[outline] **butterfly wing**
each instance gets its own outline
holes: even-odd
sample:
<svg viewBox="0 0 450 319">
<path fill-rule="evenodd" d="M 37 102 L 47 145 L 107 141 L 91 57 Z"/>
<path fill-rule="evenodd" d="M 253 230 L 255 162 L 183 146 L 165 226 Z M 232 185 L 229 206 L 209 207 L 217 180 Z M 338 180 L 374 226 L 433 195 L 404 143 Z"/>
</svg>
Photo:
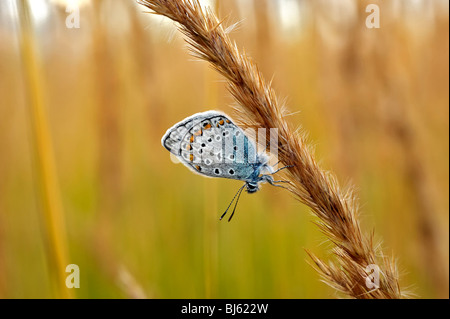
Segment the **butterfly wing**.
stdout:
<svg viewBox="0 0 450 319">
<path fill-rule="evenodd" d="M 178 123 L 168 130 L 162 139 L 162 145 L 181 160 L 183 164 L 196 173 L 210 177 L 218 177 L 242 180 L 252 180 L 256 170 L 259 166 L 255 144 L 245 135 L 244 131 L 233 123 L 225 114 L 214 111 L 195 114 Z"/>
</svg>

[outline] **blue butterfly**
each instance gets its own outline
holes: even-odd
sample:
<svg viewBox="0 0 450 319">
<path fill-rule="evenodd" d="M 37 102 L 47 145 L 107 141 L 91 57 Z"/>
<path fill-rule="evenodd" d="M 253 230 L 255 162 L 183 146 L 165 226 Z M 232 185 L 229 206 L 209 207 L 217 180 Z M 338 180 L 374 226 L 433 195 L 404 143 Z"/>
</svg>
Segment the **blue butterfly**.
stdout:
<svg viewBox="0 0 450 319">
<path fill-rule="evenodd" d="M 174 155 L 193 172 L 208 177 L 216 177 L 240 180 L 246 182 L 238 191 L 220 219 L 225 216 L 234 200 L 237 198 L 233 211 L 228 221 L 232 218 L 244 187 L 248 193 L 256 193 L 260 188 L 260 184 L 266 182 L 274 186 L 284 187 L 276 183 L 286 183 L 286 181 L 274 181 L 272 175 L 289 166 L 283 167 L 275 171 L 268 163 L 270 159 L 263 153 L 257 155 L 255 143 L 249 139 L 242 129 L 233 123 L 227 115 L 216 111 L 209 111 L 195 114 L 183 120 L 167 130 L 161 141 L 163 146 Z"/>
</svg>

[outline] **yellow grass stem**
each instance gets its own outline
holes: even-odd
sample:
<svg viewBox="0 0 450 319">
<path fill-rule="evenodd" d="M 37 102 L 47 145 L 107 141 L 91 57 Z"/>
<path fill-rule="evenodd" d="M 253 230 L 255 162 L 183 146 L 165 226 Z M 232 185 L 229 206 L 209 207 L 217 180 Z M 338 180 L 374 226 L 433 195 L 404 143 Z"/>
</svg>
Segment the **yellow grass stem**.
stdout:
<svg viewBox="0 0 450 319">
<path fill-rule="evenodd" d="M 41 83 L 40 73 L 36 53 L 29 5 L 27 0 L 18 1 L 19 18 L 21 27 L 20 35 L 24 73 L 27 89 L 32 139 L 35 155 L 38 185 L 42 210 L 42 215 L 47 253 L 55 296 L 59 298 L 72 298 L 71 290 L 65 287 L 67 259 L 66 237 L 62 205 L 58 184 L 53 149 L 45 107 L 45 95 Z"/>
<path fill-rule="evenodd" d="M 302 130 L 295 130 L 286 119 L 287 114 L 285 105 L 279 102 L 270 82 L 265 81 L 258 67 L 246 54 L 239 51 L 235 42 L 231 40 L 221 20 L 217 18 L 211 10 L 203 10 L 198 0 L 139 0 L 139 3 L 160 15 L 166 16 L 179 24 L 179 29 L 185 36 L 193 55 L 210 63 L 227 81 L 229 91 L 239 104 L 236 108 L 240 116 L 240 123 L 243 128 L 278 128 L 279 138 L 279 158 L 284 165 L 289 165 L 287 179 L 291 182 L 289 188 L 299 201 L 309 206 L 319 220 L 316 224 L 334 245 L 333 253 L 337 263 L 331 262 L 327 263 L 309 253 L 315 265 L 316 270 L 320 273 L 326 283 L 338 291 L 354 298 L 399 298 L 407 296 L 399 286 L 398 273 L 395 261 L 382 253 L 378 244 L 374 242 L 373 234 L 363 232 L 358 218 L 359 208 L 353 190 L 340 187 L 334 176 L 320 168 L 314 157 L 312 148 Z M 366 280 L 370 280 L 368 266 L 377 266 L 377 274 L 382 274 L 376 289 L 371 289 Z"/>
<path fill-rule="evenodd" d="M 210 212 L 217 212 L 217 189 L 215 183 L 206 183 L 209 181 L 204 181 L 204 194 L 205 194 L 203 214 L 204 228 L 203 238 L 204 244 L 204 298 L 214 298 L 217 292 L 215 288 L 217 285 L 217 281 L 215 280 L 217 272 L 217 242 L 218 244 L 217 235 L 218 237 L 217 229 L 218 225 L 216 215 Z"/>
</svg>

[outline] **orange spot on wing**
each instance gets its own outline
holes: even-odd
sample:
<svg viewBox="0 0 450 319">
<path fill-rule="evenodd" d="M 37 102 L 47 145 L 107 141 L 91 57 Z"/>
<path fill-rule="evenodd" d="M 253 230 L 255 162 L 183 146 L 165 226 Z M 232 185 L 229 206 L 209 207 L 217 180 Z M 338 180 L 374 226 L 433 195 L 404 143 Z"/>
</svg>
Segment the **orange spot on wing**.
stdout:
<svg viewBox="0 0 450 319">
<path fill-rule="evenodd" d="M 195 142 L 194 141 L 194 135 L 191 135 L 190 140 L 191 143 Z"/>
<path fill-rule="evenodd" d="M 195 167 L 199 172 L 201 170 L 200 166 L 196 165 Z"/>
<path fill-rule="evenodd" d="M 194 159 L 194 155 L 192 154 L 190 154 L 190 161 L 193 161 Z"/>
<path fill-rule="evenodd" d="M 208 130 L 212 127 L 211 124 L 207 123 L 209 124 L 205 125 L 204 129 Z"/>
<path fill-rule="evenodd" d="M 221 125 L 225 124 L 224 123 L 224 120 L 220 120 L 219 123 Z"/>
<path fill-rule="evenodd" d="M 202 130 L 201 129 L 193 134 L 196 136 L 198 136 L 202 135 Z"/>
<path fill-rule="evenodd" d="M 230 124 L 231 122 L 231 121 L 227 119 L 226 122 L 226 123 Z"/>
</svg>

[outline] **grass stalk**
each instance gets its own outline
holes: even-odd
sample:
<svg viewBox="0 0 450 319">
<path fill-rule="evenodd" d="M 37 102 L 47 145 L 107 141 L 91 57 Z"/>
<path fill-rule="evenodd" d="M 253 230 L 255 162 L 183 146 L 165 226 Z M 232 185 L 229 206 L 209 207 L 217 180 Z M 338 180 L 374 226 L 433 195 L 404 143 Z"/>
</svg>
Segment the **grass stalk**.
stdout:
<svg viewBox="0 0 450 319">
<path fill-rule="evenodd" d="M 366 234 L 362 232 L 358 218 L 358 207 L 356 199 L 351 188 L 341 188 L 333 175 L 321 169 L 314 158 L 313 151 L 302 130 L 293 128 L 286 118 L 286 107 L 279 102 L 270 83 L 266 82 L 257 66 L 246 54 L 239 51 L 235 42 L 230 39 L 223 21 L 219 20 L 212 11 L 202 9 L 198 0 L 139 0 L 139 3 L 157 14 L 165 16 L 178 23 L 178 28 L 185 36 L 193 55 L 210 63 L 227 81 L 229 90 L 240 106 L 236 107 L 242 128 L 278 128 L 279 136 L 278 155 L 283 164 L 293 166 L 288 170 L 287 178 L 291 183 L 289 189 L 299 201 L 307 205 L 318 218 L 317 225 L 324 234 L 333 244 L 334 262 L 324 262 L 308 251 L 316 270 L 321 274 L 324 282 L 345 295 L 355 298 L 405 298 L 406 294 L 400 287 L 396 265 L 393 259 L 383 255 L 379 245 L 374 242 L 373 233 Z M 373 273 L 366 268 L 370 265 L 378 266 L 380 276 L 379 289 L 372 289 L 366 285 L 366 278 Z"/>
<path fill-rule="evenodd" d="M 45 240 L 53 284 L 57 298 L 71 298 L 73 293 L 65 286 L 67 259 L 66 235 L 61 197 L 56 170 L 52 142 L 45 107 L 45 96 L 41 80 L 34 39 L 29 5 L 27 0 L 19 0 L 18 4 L 20 27 L 20 39 L 25 80 L 28 91 L 28 99 L 32 139 L 35 156 L 39 194 L 42 207 L 42 218 L 46 236 Z"/>
</svg>

